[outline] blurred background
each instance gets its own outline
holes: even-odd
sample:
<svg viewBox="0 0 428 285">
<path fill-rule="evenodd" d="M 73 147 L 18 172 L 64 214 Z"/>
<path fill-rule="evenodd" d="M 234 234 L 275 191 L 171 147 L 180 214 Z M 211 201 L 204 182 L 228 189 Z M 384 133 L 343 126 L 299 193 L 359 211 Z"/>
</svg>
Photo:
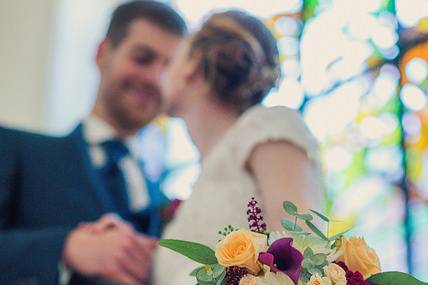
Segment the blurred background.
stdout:
<svg viewBox="0 0 428 285">
<path fill-rule="evenodd" d="M 178 9 L 192 27 L 213 9 L 244 8 L 262 18 L 278 38 L 281 52 L 284 77 L 281 86 L 264 101 L 266 106 L 284 105 L 301 111 L 306 122 L 321 144 L 325 179 L 325 211 L 336 221 L 330 230 L 332 234 L 354 226 L 353 233 L 364 235 L 369 244 L 377 250 L 384 270 L 409 271 L 424 280 L 428 280 L 428 138 L 428 0 L 199 0 L 171 0 L 166 2 Z M 94 61 L 96 47 L 104 35 L 110 12 L 121 0 L 16 0 L 12 1 L 0 0 L 0 124 L 55 134 L 65 134 L 89 111 L 96 93 L 98 76 Z M 188 136 L 183 121 L 161 117 L 141 132 L 147 171 L 152 177 L 161 180 L 168 196 L 184 199 L 191 193 L 191 185 L 198 173 L 198 155 Z"/>
</svg>

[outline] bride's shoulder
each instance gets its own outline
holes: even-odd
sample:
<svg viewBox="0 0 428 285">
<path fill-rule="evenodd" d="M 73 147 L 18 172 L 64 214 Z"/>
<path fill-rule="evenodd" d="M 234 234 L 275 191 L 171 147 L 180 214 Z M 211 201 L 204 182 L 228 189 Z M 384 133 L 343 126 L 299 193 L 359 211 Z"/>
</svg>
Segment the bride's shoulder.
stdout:
<svg viewBox="0 0 428 285">
<path fill-rule="evenodd" d="M 249 118 L 260 118 L 264 117 L 281 116 L 281 117 L 286 116 L 299 116 L 299 114 L 296 110 L 283 106 L 266 107 L 261 105 L 257 105 L 250 108 L 244 112 L 241 116 L 242 119 Z"/>
<path fill-rule="evenodd" d="M 241 156 L 240 160 L 245 161 L 256 146 L 266 142 L 279 141 L 285 141 L 293 144 L 301 148 L 306 151 L 309 157 L 318 157 L 318 145 L 316 140 L 302 118 L 299 112 L 289 108 L 280 106 L 276 107 L 271 107 L 255 106 L 243 113 L 240 118 L 237 125 L 232 139 L 239 145 L 237 153 Z"/>
<path fill-rule="evenodd" d="M 280 129 L 289 128 L 299 128 L 306 129 L 306 126 L 301 117 L 300 113 L 294 110 L 284 106 L 266 107 L 257 105 L 251 108 L 244 112 L 241 116 L 239 120 L 239 124 L 241 128 L 266 128 L 271 129 L 282 128 Z"/>
</svg>

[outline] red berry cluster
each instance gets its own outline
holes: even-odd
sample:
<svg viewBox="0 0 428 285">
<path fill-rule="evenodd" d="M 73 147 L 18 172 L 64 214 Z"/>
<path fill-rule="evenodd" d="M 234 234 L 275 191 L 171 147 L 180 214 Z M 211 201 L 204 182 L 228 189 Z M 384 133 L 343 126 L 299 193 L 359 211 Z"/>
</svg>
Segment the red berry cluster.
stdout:
<svg viewBox="0 0 428 285">
<path fill-rule="evenodd" d="M 225 279 L 226 281 L 226 285 L 239 285 L 240 280 L 248 273 L 247 269 L 235 266 L 230 267 L 226 268 L 226 275 Z"/>
</svg>

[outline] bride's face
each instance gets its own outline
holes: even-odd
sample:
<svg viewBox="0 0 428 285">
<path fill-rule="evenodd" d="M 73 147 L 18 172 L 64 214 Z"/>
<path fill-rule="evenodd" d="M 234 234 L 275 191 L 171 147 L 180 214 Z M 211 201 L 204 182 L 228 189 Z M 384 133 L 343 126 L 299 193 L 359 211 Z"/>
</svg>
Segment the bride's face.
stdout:
<svg viewBox="0 0 428 285">
<path fill-rule="evenodd" d="M 189 38 L 185 38 L 180 44 L 176 50 L 168 66 L 162 75 L 161 86 L 164 108 L 167 114 L 172 115 L 179 115 L 183 110 L 185 98 L 188 92 L 188 72 L 190 61 L 189 52 L 190 46 L 190 42 Z"/>
</svg>

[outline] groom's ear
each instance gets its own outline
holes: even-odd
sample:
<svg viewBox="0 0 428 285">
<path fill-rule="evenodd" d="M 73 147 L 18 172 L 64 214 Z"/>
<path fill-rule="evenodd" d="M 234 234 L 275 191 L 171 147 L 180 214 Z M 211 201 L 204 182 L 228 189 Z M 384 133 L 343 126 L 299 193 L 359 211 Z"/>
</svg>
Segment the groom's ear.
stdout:
<svg viewBox="0 0 428 285">
<path fill-rule="evenodd" d="M 98 45 L 95 61 L 96 59 L 96 64 L 101 71 L 104 69 L 107 64 L 111 51 L 111 43 L 106 39 L 105 39 Z"/>
</svg>

